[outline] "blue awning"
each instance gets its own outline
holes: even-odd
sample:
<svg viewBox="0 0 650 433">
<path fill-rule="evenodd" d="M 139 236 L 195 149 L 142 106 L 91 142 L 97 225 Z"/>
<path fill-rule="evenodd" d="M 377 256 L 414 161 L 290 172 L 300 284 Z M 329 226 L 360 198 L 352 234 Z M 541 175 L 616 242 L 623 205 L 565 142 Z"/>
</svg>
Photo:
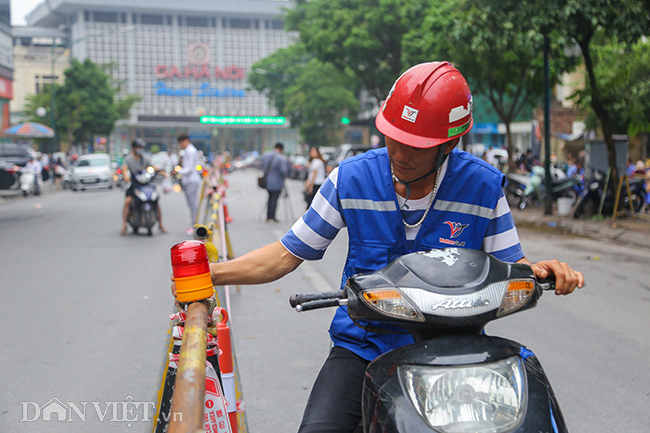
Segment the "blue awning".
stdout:
<svg viewBox="0 0 650 433">
<path fill-rule="evenodd" d="M 498 131 L 497 124 L 493 123 L 475 123 L 470 131 L 470 133 L 475 134 L 498 134 Z"/>
</svg>

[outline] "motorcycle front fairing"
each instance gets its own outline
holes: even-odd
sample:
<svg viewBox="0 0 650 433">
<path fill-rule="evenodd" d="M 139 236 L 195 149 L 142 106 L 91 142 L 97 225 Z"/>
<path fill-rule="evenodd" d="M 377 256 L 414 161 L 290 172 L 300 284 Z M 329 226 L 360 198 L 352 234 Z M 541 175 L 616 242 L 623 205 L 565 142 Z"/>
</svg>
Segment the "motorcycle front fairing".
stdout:
<svg viewBox="0 0 650 433">
<path fill-rule="evenodd" d="M 393 350 L 377 358 L 367 368 L 364 384 L 363 404 L 365 431 L 394 433 L 433 432 L 448 433 L 565 432 L 566 428 L 553 393 L 539 362 L 533 353 L 520 344 L 500 338 L 480 335 L 486 324 L 493 320 L 534 306 L 541 295 L 541 288 L 530 266 L 503 262 L 484 252 L 468 249 L 447 248 L 408 254 L 395 260 L 381 270 L 351 277 L 346 286 L 348 313 L 352 319 L 397 324 L 412 334 L 416 343 Z"/>
<path fill-rule="evenodd" d="M 542 292 L 534 285 L 534 275 L 529 265 L 505 263 L 482 251 L 456 248 L 445 248 L 408 254 L 398 258 L 382 269 L 374 272 L 355 275 L 348 280 L 346 290 L 348 315 L 354 320 L 368 320 L 399 325 L 412 334 L 417 342 L 450 333 L 479 333 L 487 323 L 502 316 L 534 306 Z"/>
<path fill-rule="evenodd" d="M 482 335 L 451 335 L 412 344 L 389 352 L 374 360 L 367 368 L 363 392 L 363 420 L 365 432 L 386 433 L 476 433 L 536 432 L 561 433 L 568 431 L 552 389 L 536 356 L 528 349 L 513 341 Z M 509 371 L 512 377 L 502 373 Z"/>
</svg>

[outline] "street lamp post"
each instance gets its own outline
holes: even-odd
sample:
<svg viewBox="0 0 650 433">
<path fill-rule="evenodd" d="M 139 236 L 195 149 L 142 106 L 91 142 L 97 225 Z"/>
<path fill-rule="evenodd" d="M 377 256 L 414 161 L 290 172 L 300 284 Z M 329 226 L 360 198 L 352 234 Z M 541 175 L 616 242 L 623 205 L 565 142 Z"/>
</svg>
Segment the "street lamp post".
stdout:
<svg viewBox="0 0 650 433">
<path fill-rule="evenodd" d="M 552 215 L 553 211 L 552 206 L 552 180 L 550 168 L 551 149 L 550 140 L 550 95 L 551 91 L 550 86 L 550 71 L 549 62 L 550 42 L 549 38 L 546 34 L 544 37 L 544 131 L 545 159 L 544 166 L 546 175 L 545 176 L 545 186 L 546 190 L 544 208 L 544 215 Z"/>
</svg>

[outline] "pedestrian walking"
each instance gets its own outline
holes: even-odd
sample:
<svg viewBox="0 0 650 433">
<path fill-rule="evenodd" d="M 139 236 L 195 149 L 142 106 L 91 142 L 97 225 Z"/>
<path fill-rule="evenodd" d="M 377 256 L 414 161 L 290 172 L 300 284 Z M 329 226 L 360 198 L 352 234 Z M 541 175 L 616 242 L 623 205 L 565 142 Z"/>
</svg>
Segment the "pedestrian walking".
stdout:
<svg viewBox="0 0 650 433">
<path fill-rule="evenodd" d="M 179 172 L 182 176 L 181 181 L 181 185 L 185 194 L 190 211 L 191 220 L 189 227 L 185 229 L 185 234 L 189 235 L 193 233 L 193 226 L 196 220 L 196 216 L 198 211 L 198 192 L 201 179 L 199 173 L 196 168 L 200 163 L 199 154 L 195 146 L 190 141 L 188 134 L 180 134 L 177 138 L 178 144 L 184 151 L 181 162 L 181 168 Z"/>
<path fill-rule="evenodd" d="M 277 204 L 284 185 L 284 181 L 288 173 L 288 161 L 283 154 L 284 145 L 278 141 L 272 151 L 266 153 L 262 159 L 262 168 L 264 172 L 263 179 L 264 186 L 268 193 L 267 212 L 267 222 L 278 222 L 276 216 Z"/>
</svg>

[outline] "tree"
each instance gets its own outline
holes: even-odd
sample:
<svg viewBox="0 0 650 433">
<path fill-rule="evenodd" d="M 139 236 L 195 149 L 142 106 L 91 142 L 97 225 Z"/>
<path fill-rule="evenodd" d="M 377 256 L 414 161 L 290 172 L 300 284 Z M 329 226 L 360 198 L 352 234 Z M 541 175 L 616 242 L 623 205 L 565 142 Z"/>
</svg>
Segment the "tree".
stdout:
<svg viewBox="0 0 650 433">
<path fill-rule="evenodd" d="M 127 117 L 132 106 L 142 98 L 138 95 L 129 95 L 117 96 L 122 93 L 119 83 L 113 80 L 111 76 L 106 70 L 87 59 L 82 63 L 74 58 L 65 72 L 65 80 L 63 85 L 55 84 L 55 124 L 57 133 L 64 131 L 68 142 L 85 142 L 92 141 L 93 137 L 99 135 L 109 136 L 114 128 L 116 121 Z M 37 94 L 28 96 L 25 111 L 34 121 L 44 121 L 35 115 L 37 107 L 51 107 L 52 86 L 48 84 Z M 43 122 L 51 126 L 51 115 Z M 109 71 L 113 65 L 103 66 Z"/>
<path fill-rule="evenodd" d="M 567 35 L 575 40 L 581 49 L 588 80 L 589 90 L 589 103 L 600 123 L 608 151 L 608 160 L 612 173 L 612 181 L 616 182 L 618 178 L 618 172 L 616 164 L 616 150 L 613 143 L 612 114 L 613 107 L 609 104 L 604 94 L 603 84 L 599 81 L 597 73 L 597 60 L 592 52 L 592 42 L 598 33 L 602 33 L 602 37 L 609 41 L 621 44 L 625 47 L 630 47 L 648 32 L 650 5 L 647 0 L 554 0 L 547 3 L 553 12 L 548 15 L 548 27 L 555 26 L 559 21 Z M 642 80 L 647 81 L 646 75 Z"/>
<path fill-rule="evenodd" d="M 601 90 L 601 98 L 604 104 L 609 108 L 612 133 L 633 135 L 650 132 L 650 83 L 648 79 L 650 75 L 650 42 L 643 40 L 629 46 L 613 41 L 606 41 L 601 31 L 595 38 L 591 47 L 592 54 L 595 61 L 595 76 Z M 591 107 L 591 89 L 588 82 L 585 89 L 576 92 L 574 96 L 580 104 L 589 110 L 589 115 L 587 119 L 587 126 L 592 129 L 596 129 L 599 121 Z"/>
<path fill-rule="evenodd" d="M 288 12 L 285 19 L 288 28 L 300 31 L 300 38 L 309 52 L 313 52 L 320 61 L 334 65 L 340 71 L 349 70 L 378 101 L 385 98 L 395 80 L 407 67 L 402 61 L 403 45 L 403 36 L 412 29 L 419 27 L 428 1 L 422 0 L 297 0 L 296 7 Z"/>
<path fill-rule="evenodd" d="M 249 78 L 249 82 L 254 89 L 266 94 L 279 113 L 290 119 L 291 125 L 298 129 L 303 139 L 311 145 L 317 146 L 330 144 L 334 138 L 333 132 L 341 128 L 340 118 L 356 113 L 359 103 L 353 92 L 355 81 L 350 76 L 337 70 L 333 65 L 322 63 L 307 52 L 302 44 L 297 44 L 280 50 L 254 64 L 252 68 L 253 72 Z"/>
<path fill-rule="evenodd" d="M 430 61 L 431 57 L 452 62 L 462 73 L 469 83 L 473 93 L 485 95 L 506 127 L 507 147 L 510 155 L 514 154 L 514 144 L 511 136 L 510 125 L 523 109 L 538 102 L 543 92 L 543 60 L 542 56 L 544 37 L 540 30 L 540 21 L 537 17 L 540 6 L 518 0 L 434 0 L 422 24 L 406 36 L 406 58 L 414 62 Z M 562 66 L 571 66 L 563 59 L 561 39 L 554 47 L 555 60 L 552 65 L 552 76 L 557 77 Z M 511 169 L 515 168 L 514 161 L 510 160 Z"/>
</svg>

